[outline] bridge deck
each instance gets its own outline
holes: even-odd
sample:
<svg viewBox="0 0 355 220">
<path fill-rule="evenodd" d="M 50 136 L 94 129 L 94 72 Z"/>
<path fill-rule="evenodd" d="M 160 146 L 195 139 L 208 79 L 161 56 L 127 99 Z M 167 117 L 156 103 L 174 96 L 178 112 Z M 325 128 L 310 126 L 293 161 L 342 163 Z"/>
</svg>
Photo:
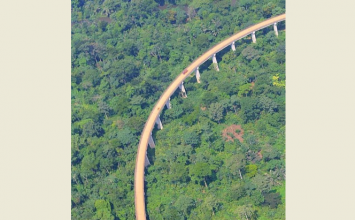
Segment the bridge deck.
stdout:
<svg viewBox="0 0 355 220">
<path fill-rule="evenodd" d="M 168 87 L 161 96 L 156 104 L 150 114 L 143 130 L 138 148 L 138 154 L 137 152 L 135 171 L 134 182 L 135 200 L 136 220 L 146 220 L 144 192 L 144 181 L 145 157 L 147 149 L 149 138 L 153 128 L 156 120 L 164 106 L 166 102 L 185 78 L 190 75 L 193 71 L 207 60 L 216 53 L 228 46 L 234 41 L 238 40 L 250 34 L 255 31 L 259 30 L 278 22 L 282 21 L 286 19 L 286 15 L 283 14 L 264 21 L 252 26 L 245 29 L 237 33 L 225 40 L 216 45 L 210 49 L 194 61 L 180 74 L 177 77 Z"/>
</svg>

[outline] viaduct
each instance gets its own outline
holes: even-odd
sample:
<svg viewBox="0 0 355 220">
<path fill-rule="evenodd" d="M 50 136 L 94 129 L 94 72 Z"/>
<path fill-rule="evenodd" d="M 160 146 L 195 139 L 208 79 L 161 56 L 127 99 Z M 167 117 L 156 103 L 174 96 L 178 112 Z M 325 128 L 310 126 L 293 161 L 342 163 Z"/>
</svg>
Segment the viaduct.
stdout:
<svg viewBox="0 0 355 220">
<path fill-rule="evenodd" d="M 152 135 L 152 131 L 156 123 L 158 129 L 164 129 L 159 115 L 165 105 L 169 109 L 171 108 L 170 97 L 178 87 L 180 89 L 184 97 L 187 97 L 186 91 L 183 84 L 184 80 L 192 73 L 195 72 L 196 77 L 198 84 L 200 80 L 199 66 L 209 59 L 212 58 L 216 71 L 219 71 L 218 63 L 215 54 L 227 47 L 230 46 L 233 51 L 235 51 L 235 41 L 247 36 L 251 35 L 253 43 L 256 43 L 256 37 L 255 32 L 271 25 L 273 26 L 276 37 L 278 34 L 277 23 L 286 20 L 286 15 L 284 14 L 271 18 L 245 29 L 224 40 L 210 49 L 190 64 L 186 69 L 182 71 L 163 93 L 155 105 L 148 118 L 144 127 L 139 144 L 136 160 L 134 179 L 135 207 L 136 220 L 146 220 L 144 184 L 144 170 L 150 163 L 147 156 L 147 151 L 148 143 L 151 148 L 155 148 L 155 144 Z"/>
</svg>

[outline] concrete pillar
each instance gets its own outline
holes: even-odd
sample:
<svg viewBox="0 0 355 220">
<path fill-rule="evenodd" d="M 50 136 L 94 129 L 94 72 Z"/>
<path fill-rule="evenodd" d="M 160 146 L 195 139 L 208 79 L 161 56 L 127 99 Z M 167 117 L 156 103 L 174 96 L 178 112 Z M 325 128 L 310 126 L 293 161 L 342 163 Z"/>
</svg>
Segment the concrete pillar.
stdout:
<svg viewBox="0 0 355 220">
<path fill-rule="evenodd" d="M 214 64 L 216 70 L 219 71 L 218 62 L 217 64 L 216 54 L 214 54 L 212 58 L 212 60 Z"/>
<path fill-rule="evenodd" d="M 169 98 L 165 104 L 167 108 L 167 109 L 171 109 L 170 96 Z"/>
<path fill-rule="evenodd" d="M 275 34 L 277 37 L 278 35 L 277 23 L 274 23 L 274 27 L 273 25 Z"/>
<path fill-rule="evenodd" d="M 183 82 L 181 82 L 181 85 L 180 83 L 179 87 L 181 90 L 183 94 L 183 97 L 186 98 L 187 96 L 186 91 L 184 87 Z"/>
<path fill-rule="evenodd" d="M 197 83 L 200 83 L 200 78 L 199 67 L 197 67 L 196 70 L 196 77 Z"/>
<path fill-rule="evenodd" d="M 159 115 L 155 122 L 157 125 L 158 129 L 161 129 L 159 130 L 163 129 L 162 123 L 160 119 L 160 117 Z"/>
<path fill-rule="evenodd" d="M 231 47 L 232 51 L 233 51 L 237 50 L 235 48 L 235 42 L 233 40 Z"/>
<path fill-rule="evenodd" d="M 252 33 L 252 39 L 253 43 L 256 43 L 255 31 L 253 32 Z"/>
<path fill-rule="evenodd" d="M 145 161 L 145 165 L 143 166 L 148 167 L 146 166 L 150 165 L 149 158 L 148 160 L 147 154 L 146 152 Z"/>
<path fill-rule="evenodd" d="M 152 136 L 152 132 L 149 138 L 148 143 L 150 147 L 151 148 L 155 148 L 155 144 Z"/>
</svg>

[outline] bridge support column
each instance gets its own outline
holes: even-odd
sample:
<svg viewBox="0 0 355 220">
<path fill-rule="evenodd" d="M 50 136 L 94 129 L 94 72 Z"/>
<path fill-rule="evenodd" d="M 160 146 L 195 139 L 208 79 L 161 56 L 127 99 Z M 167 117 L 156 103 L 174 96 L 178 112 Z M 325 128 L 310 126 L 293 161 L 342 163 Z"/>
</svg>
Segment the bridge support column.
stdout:
<svg viewBox="0 0 355 220">
<path fill-rule="evenodd" d="M 152 132 L 149 138 L 148 143 L 150 147 L 151 148 L 155 148 L 155 144 L 152 136 Z"/>
<path fill-rule="evenodd" d="M 237 50 L 235 48 L 235 42 L 233 40 L 233 44 L 232 42 L 231 47 L 232 51 L 233 51 Z"/>
<path fill-rule="evenodd" d="M 149 160 L 147 156 L 147 152 L 146 151 L 145 162 L 144 166 L 147 167 L 149 164 L 150 166 L 150 164 Z"/>
<path fill-rule="evenodd" d="M 197 67 L 196 70 L 196 77 L 197 83 L 200 83 L 200 78 L 199 67 Z"/>
<path fill-rule="evenodd" d="M 171 109 L 170 96 L 169 99 L 167 101 L 165 105 L 166 105 L 167 109 Z"/>
<path fill-rule="evenodd" d="M 219 71 L 218 62 L 217 64 L 216 54 L 214 54 L 212 58 L 212 60 L 214 64 L 216 70 Z"/>
<path fill-rule="evenodd" d="M 257 43 L 256 42 L 255 30 L 252 34 L 252 39 L 253 43 Z"/>
<path fill-rule="evenodd" d="M 186 98 L 187 96 L 186 91 L 184 87 L 183 82 L 181 82 L 180 86 L 179 84 L 179 88 L 180 88 L 182 92 L 183 98 Z"/>
<path fill-rule="evenodd" d="M 273 25 L 275 34 L 277 37 L 278 35 L 277 23 L 274 23 L 274 27 Z"/>
<path fill-rule="evenodd" d="M 162 123 L 160 119 L 160 115 L 159 115 L 155 122 L 157 125 L 158 129 L 161 129 L 159 130 L 163 129 L 163 127 Z"/>
</svg>

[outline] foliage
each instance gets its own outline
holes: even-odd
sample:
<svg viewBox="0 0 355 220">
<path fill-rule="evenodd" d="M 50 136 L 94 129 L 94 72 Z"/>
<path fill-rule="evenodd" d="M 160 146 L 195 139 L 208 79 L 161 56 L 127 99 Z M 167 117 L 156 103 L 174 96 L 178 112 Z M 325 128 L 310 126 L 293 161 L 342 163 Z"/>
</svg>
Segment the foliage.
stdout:
<svg viewBox="0 0 355 220">
<path fill-rule="evenodd" d="M 72 0 L 72 75 L 71 97 L 72 105 L 72 147 L 71 151 L 72 169 L 72 219 L 134 219 L 134 169 L 138 142 L 145 122 L 156 101 L 174 78 L 195 59 L 218 42 L 247 27 L 284 12 L 286 2 L 277 0 L 221 0 L 217 1 L 205 0 L 150 0 L 138 1 L 116 0 Z M 149 219 L 285 219 L 285 80 L 285 22 L 279 22 L 279 37 L 274 34 L 271 26 L 257 32 L 257 44 L 252 44 L 250 35 L 236 42 L 236 51 L 231 51 L 229 46 L 217 54 L 220 71 L 216 73 L 210 60 L 200 66 L 201 84 L 196 83 L 195 77 L 187 77 L 185 82 L 188 98 L 182 99 L 178 89 L 171 97 L 172 109 L 164 109 L 160 116 L 165 129 L 152 132 L 157 148 L 148 150 L 148 156 L 152 165 L 145 171 L 147 212 Z M 222 131 L 233 124 L 240 125 L 243 132 L 242 139 L 234 138 L 232 142 L 223 137 Z"/>
</svg>

